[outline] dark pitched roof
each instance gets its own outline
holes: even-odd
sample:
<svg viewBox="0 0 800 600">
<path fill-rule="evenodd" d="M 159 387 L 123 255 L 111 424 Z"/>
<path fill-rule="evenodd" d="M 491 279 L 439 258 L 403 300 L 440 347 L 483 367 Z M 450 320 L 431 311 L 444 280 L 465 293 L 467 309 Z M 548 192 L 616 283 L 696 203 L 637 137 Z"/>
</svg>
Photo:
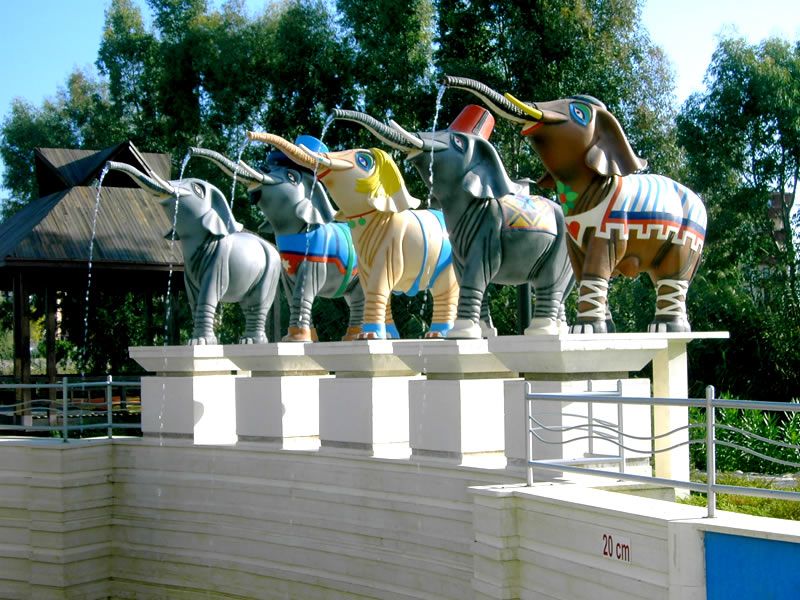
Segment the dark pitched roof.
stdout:
<svg viewBox="0 0 800 600">
<path fill-rule="evenodd" d="M 89 246 L 92 245 L 92 264 L 98 267 L 125 267 L 161 270 L 174 266 L 182 266 L 183 261 L 179 245 L 163 237 L 171 228 L 171 222 L 153 195 L 139 188 L 114 188 L 103 185 L 98 204 L 96 187 L 74 187 L 35 201 L 0 225 L 0 266 L 22 266 L 35 262 L 37 267 L 48 266 L 63 268 L 72 264 L 84 267 L 89 259 Z M 96 227 L 93 243 L 92 236 L 95 207 L 97 207 Z"/>
<path fill-rule="evenodd" d="M 155 173 L 165 179 L 170 179 L 170 155 L 140 153 L 131 142 L 126 142 L 101 151 L 48 149 L 36 149 L 37 178 L 41 188 L 55 190 L 28 205 L 0 225 L 0 286 L 8 286 L 12 272 L 26 269 L 37 280 L 69 282 L 74 278 L 75 269 L 88 270 L 90 244 L 92 248 L 92 271 L 115 274 L 113 278 L 125 290 L 162 279 L 159 274 L 182 270 L 183 260 L 180 245 L 164 238 L 173 225 L 156 197 L 141 188 L 125 173 L 110 170 L 104 179 L 98 203 L 96 184 L 108 159 L 128 163 L 149 174 Z M 94 221 L 97 206 L 96 227 Z"/>
<path fill-rule="evenodd" d="M 76 186 L 89 186 L 98 181 L 108 159 L 129 164 L 149 175 L 154 172 L 164 179 L 170 179 L 171 161 L 169 154 L 141 153 L 132 142 L 128 141 L 102 150 L 89 150 L 46 148 L 36 148 L 34 151 L 36 175 L 40 198 Z M 104 187 L 138 187 L 126 174 L 117 172 L 109 172 L 103 182 Z"/>
</svg>

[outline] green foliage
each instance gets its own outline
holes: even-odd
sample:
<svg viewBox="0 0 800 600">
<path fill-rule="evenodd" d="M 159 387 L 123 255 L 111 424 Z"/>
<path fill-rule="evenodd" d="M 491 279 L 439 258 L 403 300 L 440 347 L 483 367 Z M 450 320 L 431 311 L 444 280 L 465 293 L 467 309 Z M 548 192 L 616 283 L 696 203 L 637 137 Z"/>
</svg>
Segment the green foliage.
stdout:
<svg viewBox="0 0 800 600">
<path fill-rule="evenodd" d="M 720 510 L 773 518 L 793 520 L 800 520 L 800 502 L 788 500 L 731 494 L 716 494 L 716 506 Z M 769 489 L 780 489 L 784 491 L 800 492 L 800 481 L 789 487 L 777 486 L 775 480 L 770 478 L 749 478 L 727 473 L 718 475 L 716 481 L 721 485 Z M 707 495 L 693 492 L 688 498 L 678 498 L 678 503 L 707 507 Z M 705 476 L 698 476 L 697 480 L 703 483 L 707 481 Z"/>
<path fill-rule="evenodd" d="M 740 396 L 762 399 L 788 398 L 795 392 L 800 370 L 800 289 L 798 285 L 798 256 L 789 215 L 797 187 L 800 152 L 800 46 L 772 38 L 753 46 L 740 39 L 721 39 L 707 73 L 707 91 L 689 97 L 678 118 L 678 142 L 685 148 L 692 188 L 702 195 L 709 212 L 709 227 L 701 270 L 690 291 L 689 305 L 695 330 L 731 330 L 731 342 L 724 347 L 722 361 L 710 361 L 710 353 L 692 351 L 692 374 L 702 374 L 695 392 L 709 383 Z M 786 202 L 772 203 L 774 193 L 786 193 Z M 717 356 L 721 348 L 711 350 Z"/>
<path fill-rule="evenodd" d="M 800 445 L 800 413 L 792 412 L 779 413 L 772 411 L 748 410 L 729 408 L 717 408 L 715 416 L 716 423 L 715 434 L 720 443 L 716 451 L 716 469 L 723 472 L 739 471 L 754 473 L 779 475 L 787 472 L 800 471 L 800 449 L 778 445 L 769 441 L 796 446 Z M 690 423 L 703 426 L 690 430 L 690 439 L 704 440 L 706 435 L 706 420 L 705 409 L 691 407 L 690 412 Z M 690 445 L 690 460 L 692 468 L 702 470 L 706 468 L 706 445 L 698 443 Z M 786 465 L 756 456 L 753 452 L 795 465 Z"/>
</svg>

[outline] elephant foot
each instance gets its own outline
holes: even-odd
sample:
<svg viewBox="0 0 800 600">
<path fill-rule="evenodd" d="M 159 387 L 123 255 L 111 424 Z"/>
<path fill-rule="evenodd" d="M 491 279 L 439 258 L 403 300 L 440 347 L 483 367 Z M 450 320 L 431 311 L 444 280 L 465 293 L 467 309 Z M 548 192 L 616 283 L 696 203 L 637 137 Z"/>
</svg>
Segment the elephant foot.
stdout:
<svg viewBox="0 0 800 600">
<path fill-rule="evenodd" d="M 482 319 L 479 323 L 481 333 L 481 337 L 485 338 L 496 337 L 497 335 L 497 329 L 483 320 Z"/>
<path fill-rule="evenodd" d="M 361 326 L 355 327 L 350 326 L 347 330 L 341 341 L 352 341 L 358 339 L 358 335 L 361 331 Z"/>
<path fill-rule="evenodd" d="M 303 343 L 312 341 L 311 330 L 307 328 L 289 327 L 286 335 L 280 340 L 283 342 L 299 342 Z"/>
<path fill-rule="evenodd" d="M 608 333 L 606 325 L 606 321 L 593 321 L 589 322 L 579 322 L 573 325 L 570 329 L 570 333 L 575 334 L 603 334 Z"/>
<path fill-rule="evenodd" d="M 239 344 L 264 344 L 268 343 L 268 339 L 266 335 L 260 332 L 255 334 L 249 334 L 247 332 L 239 339 Z"/>
<path fill-rule="evenodd" d="M 544 317 L 540 317 L 531 319 L 529 327 L 524 330 L 524 335 L 559 335 L 561 332 L 560 321 L 555 320 Z"/>
<path fill-rule="evenodd" d="M 193 337 L 189 340 L 188 345 L 217 345 L 218 343 L 217 337 L 212 335 L 210 336 L 201 336 Z"/>
<path fill-rule="evenodd" d="M 318 333 L 316 328 L 312 327 L 310 331 L 311 335 L 311 339 L 314 343 L 319 341 Z"/>
<path fill-rule="evenodd" d="M 482 329 L 478 324 L 468 319 L 456 319 L 452 328 L 446 333 L 446 338 L 465 339 L 478 339 L 482 337 Z"/>
<path fill-rule="evenodd" d="M 650 324 L 648 328 L 648 333 L 686 333 L 691 332 L 691 327 L 687 319 L 673 319 L 671 320 L 658 320 Z"/>
<path fill-rule="evenodd" d="M 453 324 L 450 322 L 435 322 L 431 324 L 430 329 L 424 336 L 425 339 L 444 339 L 447 335 L 448 331 L 452 329 Z"/>
<path fill-rule="evenodd" d="M 357 335 L 355 339 L 358 340 L 386 339 L 380 336 L 377 332 L 371 331 L 366 332 L 362 331 Z"/>
</svg>

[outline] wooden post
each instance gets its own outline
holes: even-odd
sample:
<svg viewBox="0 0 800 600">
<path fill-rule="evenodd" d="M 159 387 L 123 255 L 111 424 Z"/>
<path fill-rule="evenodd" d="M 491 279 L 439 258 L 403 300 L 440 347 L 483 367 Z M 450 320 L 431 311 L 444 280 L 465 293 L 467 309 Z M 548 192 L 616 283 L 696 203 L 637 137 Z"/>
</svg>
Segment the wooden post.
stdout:
<svg viewBox="0 0 800 600">
<path fill-rule="evenodd" d="M 46 346 L 46 366 L 47 380 L 49 384 L 55 384 L 57 377 L 56 344 L 56 329 L 57 325 L 56 312 L 57 306 L 55 289 L 48 285 L 45 289 L 45 305 L 46 319 L 45 324 Z M 54 403 L 57 397 L 57 392 L 56 388 L 49 388 L 49 400 Z"/>
<path fill-rule="evenodd" d="M 14 351 L 15 355 L 14 366 L 14 378 L 21 383 L 31 383 L 30 330 L 30 319 L 29 300 L 22 272 L 14 273 L 13 286 L 14 308 Z M 17 403 L 25 403 L 25 407 L 20 414 L 26 416 L 30 416 L 30 405 L 31 394 L 29 389 L 19 389 L 16 398 Z"/>
</svg>

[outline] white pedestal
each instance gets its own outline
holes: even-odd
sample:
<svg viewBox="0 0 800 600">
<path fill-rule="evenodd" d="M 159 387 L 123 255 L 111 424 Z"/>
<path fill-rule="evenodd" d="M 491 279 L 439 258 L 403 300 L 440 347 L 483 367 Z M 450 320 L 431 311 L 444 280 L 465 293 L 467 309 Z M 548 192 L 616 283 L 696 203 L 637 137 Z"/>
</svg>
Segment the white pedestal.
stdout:
<svg viewBox="0 0 800 600">
<path fill-rule="evenodd" d="M 410 382 L 410 444 L 413 456 L 430 457 L 454 461 L 460 464 L 471 455 L 490 453 L 502 454 L 504 446 L 503 395 L 504 379 L 466 379 L 432 380 L 428 379 Z"/>
<path fill-rule="evenodd" d="M 191 437 L 196 445 L 228 445 L 237 443 L 235 399 L 235 388 L 238 375 L 210 375 L 168 376 L 142 377 L 142 430 L 144 436 L 167 437 Z"/>
<path fill-rule="evenodd" d="M 408 455 L 409 427 L 409 381 L 420 377 L 339 377 L 320 380 L 319 423 L 321 448 L 351 451 L 381 457 L 399 457 Z"/>
<path fill-rule="evenodd" d="M 270 443 L 284 449 L 300 450 L 317 449 L 319 445 L 319 404 L 320 376 L 311 375 L 293 376 L 252 376 L 248 378 L 239 378 L 236 382 L 236 425 L 239 441 L 253 441 Z"/>
</svg>

